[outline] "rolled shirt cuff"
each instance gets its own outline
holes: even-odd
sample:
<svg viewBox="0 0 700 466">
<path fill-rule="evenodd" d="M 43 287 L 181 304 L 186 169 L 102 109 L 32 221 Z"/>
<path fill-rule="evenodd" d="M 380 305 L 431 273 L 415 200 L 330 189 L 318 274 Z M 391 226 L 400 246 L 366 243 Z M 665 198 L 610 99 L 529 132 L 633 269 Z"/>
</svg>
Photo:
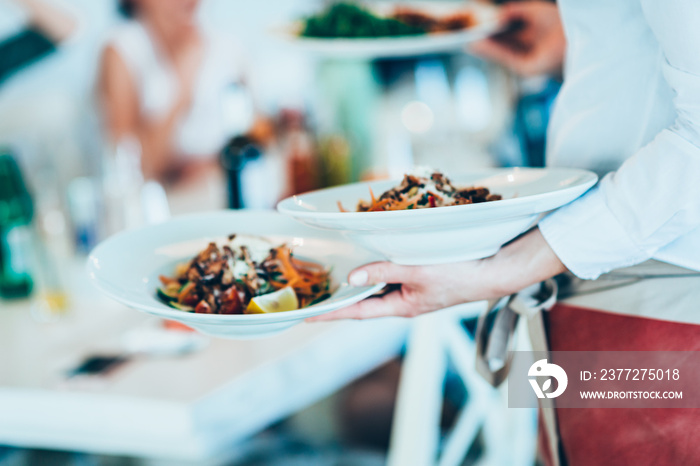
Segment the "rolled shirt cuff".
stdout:
<svg viewBox="0 0 700 466">
<path fill-rule="evenodd" d="M 567 268 L 578 277 L 584 279 L 593 279 L 611 270 L 636 264 L 649 259 L 652 255 L 636 245 L 629 237 L 607 205 L 602 185 L 609 181 L 604 179 L 601 183 L 577 200 L 551 213 L 539 222 L 539 228 L 545 239 L 558 257 Z"/>
</svg>

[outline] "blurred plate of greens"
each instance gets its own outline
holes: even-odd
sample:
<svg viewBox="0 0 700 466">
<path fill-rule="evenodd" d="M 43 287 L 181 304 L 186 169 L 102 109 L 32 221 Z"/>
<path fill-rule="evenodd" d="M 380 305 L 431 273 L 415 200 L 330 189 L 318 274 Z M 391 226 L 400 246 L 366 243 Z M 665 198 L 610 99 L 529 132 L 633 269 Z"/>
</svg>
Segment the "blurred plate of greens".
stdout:
<svg viewBox="0 0 700 466">
<path fill-rule="evenodd" d="M 328 4 L 320 11 L 275 29 L 275 35 L 308 52 L 323 56 L 339 58 L 375 58 L 409 56 L 458 50 L 467 44 L 487 37 L 501 30 L 496 7 L 483 3 L 446 1 L 400 2 L 379 1 L 370 3 L 350 2 L 335 2 Z"/>
</svg>

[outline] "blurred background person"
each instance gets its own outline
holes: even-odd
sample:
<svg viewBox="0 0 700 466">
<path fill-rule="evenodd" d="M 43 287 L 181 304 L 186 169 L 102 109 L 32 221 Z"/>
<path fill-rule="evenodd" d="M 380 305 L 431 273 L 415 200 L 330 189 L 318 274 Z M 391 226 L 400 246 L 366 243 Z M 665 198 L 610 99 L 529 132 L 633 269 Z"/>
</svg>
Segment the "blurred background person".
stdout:
<svg viewBox="0 0 700 466">
<path fill-rule="evenodd" d="M 13 3 L 24 11 L 27 16 L 27 24 L 18 31 L 10 36 L 0 40 L 0 85 L 8 77 L 25 66 L 55 51 L 58 44 L 69 38 L 77 28 L 77 22 L 68 12 L 52 4 L 39 0 L 14 0 Z"/>
<path fill-rule="evenodd" d="M 177 181 L 188 175 L 192 176 L 215 164 L 217 155 L 228 137 L 221 110 L 221 96 L 226 87 L 239 80 L 241 75 L 236 51 L 230 41 L 202 27 L 196 18 L 200 0 L 122 0 L 119 6 L 121 12 L 128 20 L 118 26 L 104 50 L 100 65 L 99 96 L 108 138 L 113 144 L 128 137 L 137 137 L 141 147 L 141 165 L 145 178 L 163 181 Z"/>
<path fill-rule="evenodd" d="M 498 65 L 517 76 L 514 80 L 514 100 L 512 119 L 491 147 L 499 162 L 505 166 L 519 166 L 544 167 L 547 130 L 555 99 L 562 85 L 562 64 L 566 43 L 556 3 L 552 0 L 524 1 L 495 1 L 503 6 L 501 20 L 509 26 L 503 32 L 469 47 L 467 51 Z"/>
</svg>

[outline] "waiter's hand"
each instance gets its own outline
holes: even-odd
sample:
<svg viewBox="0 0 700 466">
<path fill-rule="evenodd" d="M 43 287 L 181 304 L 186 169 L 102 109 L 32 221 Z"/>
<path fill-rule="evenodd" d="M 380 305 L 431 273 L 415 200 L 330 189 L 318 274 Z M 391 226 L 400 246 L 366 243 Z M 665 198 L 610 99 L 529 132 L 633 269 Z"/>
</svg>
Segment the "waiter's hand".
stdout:
<svg viewBox="0 0 700 466">
<path fill-rule="evenodd" d="M 529 76 L 543 74 L 561 74 L 566 45 L 566 41 L 558 9 L 555 3 L 543 1 L 525 1 L 505 4 L 501 9 L 500 20 L 508 28 L 503 32 L 475 44 L 468 50 L 474 54 L 498 63 L 523 76 Z"/>
<path fill-rule="evenodd" d="M 493 257 L 481 260 L 429 266 L 403 266 L 385 262 L 374 263 L 359 268 L 351 272 L 348 279 L 352 286 L 362 286 L 380 283 L 400 285 L 397 289 L 379 298 L 369 298 L 350 307 L 309 319 L 315 321 L 342 319 L 360 319 L 389 316 L 411 317 L 463 303 L 495 298 L 508 295 L 565 271 L 565 267 L 551 249 L 538 229 L 534 229 L 522 237 L 505 247 Z"/>
</svg>

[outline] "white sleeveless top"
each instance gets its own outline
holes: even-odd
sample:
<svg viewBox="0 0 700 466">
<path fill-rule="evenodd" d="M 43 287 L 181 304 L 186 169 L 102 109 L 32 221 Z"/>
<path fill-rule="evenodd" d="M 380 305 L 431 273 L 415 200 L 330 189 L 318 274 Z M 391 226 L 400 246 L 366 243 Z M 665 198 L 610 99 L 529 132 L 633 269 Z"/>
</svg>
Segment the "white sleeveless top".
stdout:
<svg viewBox="0 0 700 466">
<path fill-rule="evenodd" d="M 173 141 L 178 156 L 189 158 L 205 157 L 217 153 L 224 145 L 229 135 L 224 124 L 221 102 L 221 97 L 226 87 L 240 80 L 240 73 L 238 68 L 239 54 L 232 41 L 223 36 L 204 32 L 204 53 L 199 74 L 195 81 L 190 109 L 181 119 Z M 115 31 L 108 44 L 115 49 L 127 66 L 136 85 L 139 96 L 140 108 L 143 117 L 156 119 L 164 117 L 175 104 L 179 83 L 176 75 L 167 58 L 158 47 L 146 27 L 139 20 L 125 21 Z"/>
</svg>

